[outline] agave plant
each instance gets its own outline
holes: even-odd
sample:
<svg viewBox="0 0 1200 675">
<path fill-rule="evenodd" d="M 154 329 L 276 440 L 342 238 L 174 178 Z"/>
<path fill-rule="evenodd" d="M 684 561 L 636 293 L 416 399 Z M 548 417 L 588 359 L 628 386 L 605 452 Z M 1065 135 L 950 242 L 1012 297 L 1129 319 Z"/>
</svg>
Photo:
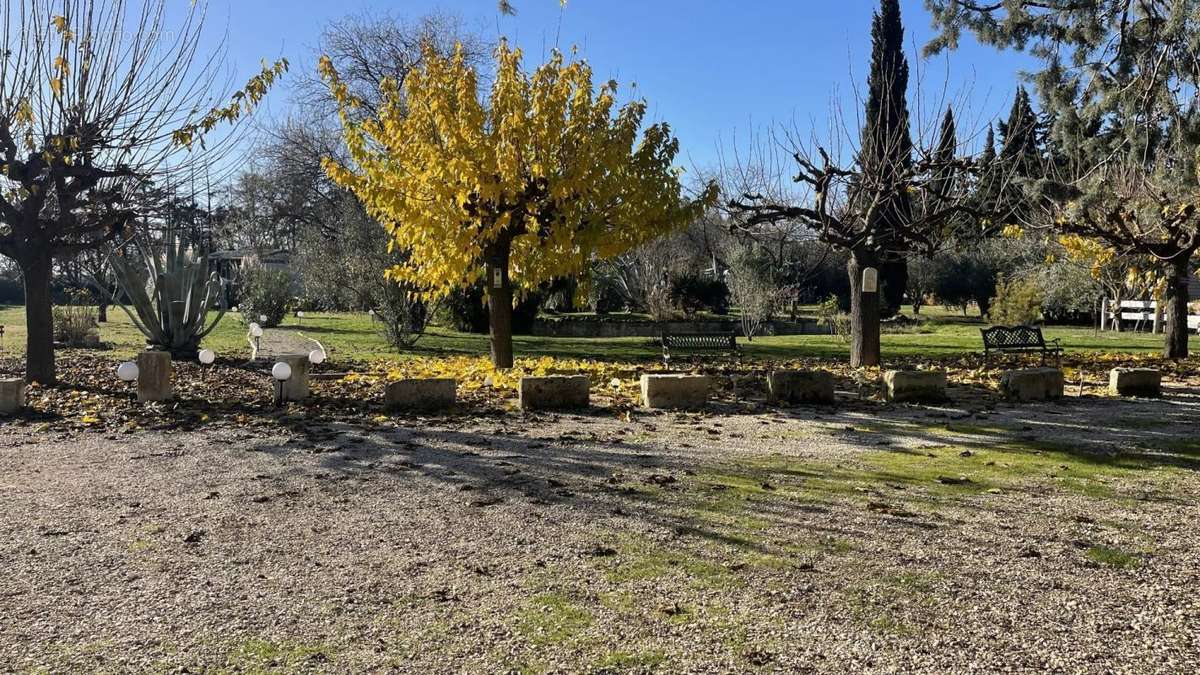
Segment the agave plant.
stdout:
<svg viewBox="0 0 1200 675">
<path fill-rule="evenodd" d="M 131 307 L 115 301 L 130 317 L 135 326 L 145 335 L 151 347 L 169 351 L 178 358 L 191 358 L 196 355 L 201 340 L 213 330 L 225 313 L 223 288 L 224 282 L 217 273 L 208 274 L 206 256 L 192 247 L 174 232 L 170 230 L 159 245 L 155 246 L 146 235 L 135 236 L 117 248 L 110 258 L 119 288 L 129 300 Z M 210 309 L 216 309 L 216 314 L 210 317 Z"/>
</svg>

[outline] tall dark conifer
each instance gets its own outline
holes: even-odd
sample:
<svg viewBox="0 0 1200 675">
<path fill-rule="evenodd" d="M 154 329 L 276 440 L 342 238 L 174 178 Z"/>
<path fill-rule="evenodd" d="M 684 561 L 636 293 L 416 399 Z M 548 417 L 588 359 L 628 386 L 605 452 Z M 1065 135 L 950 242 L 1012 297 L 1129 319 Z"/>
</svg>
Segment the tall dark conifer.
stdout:
<svg viewBox="0 0 1200 675">
<path fill-rule="evenodd" d="M 885 181 L 894 176 L 899 183 L 899 177 L 912 163 L 912 149 L 907 102 L 909 70 L 904 50 L 904 33 L 898 0 L 881 0 L 880 10 L 872 18 L 872 54 L 860 157 L 864 173 Z M 884 240 L 876 243 L 880 251 L 881 307 L 884 314 L 890 315 L 899 310 L 907 284 L 907 261 L 903 247 L 892 242 L 901 238 L 888 235 L 911 220 L 911 204 L 906 190 L 898 189 L 889 204 L 878 210 L 877 215 L 884 223 L 879 230 Z"/>
<path fill-rule="evenodd" d="M 996 161 L 997 157 L 995 146 L 995 139 L 994 128 L 989 124 L 984 146 L 980 155 L 980 162 L 985 167 L 989 166 Z"/>
<path fill-rule="evenodd" d="M 1015 176 L 1026 177 L 1036 177 L 1040 170 L 1040 157 L 1039 126 L 1037 117 L 1032 107 L 1030 96 L 1024 87 L 1019 87 L 1007 120 L 1000 123 L 1001 141 L 1000 158 Z"/>
</svg>

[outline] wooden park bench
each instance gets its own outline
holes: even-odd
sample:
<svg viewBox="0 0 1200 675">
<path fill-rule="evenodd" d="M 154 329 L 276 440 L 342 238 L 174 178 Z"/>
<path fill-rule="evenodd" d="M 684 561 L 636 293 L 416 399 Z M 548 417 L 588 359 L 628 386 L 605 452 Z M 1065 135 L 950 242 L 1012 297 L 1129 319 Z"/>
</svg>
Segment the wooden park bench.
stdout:
<svg viewBox="0 0 1200 675">
<path fill-rule="evenodd" d="M 737 351 L 736 331 L 717 333 L 673 333 L 663 332 L 661 336 L 661 343 L 664 363 L 669 364 L 673 351 L 677 352 L 692 351 Z"/>
<path fill-rule="evenodd" d="M 985 357 L 994 352 L 1003 353 L 1036 353 L 1041 355 L 1043 364 L 1048 356 L 1053 356 L 1056 360 L 1060 360 L 1063 352 L 1059 339 L 1054 339 L 1048 343 L 1045 339 L 1040 327 L 1030 326 L 995 326 L 981 330 L 984 348 Z"/>
</svg>

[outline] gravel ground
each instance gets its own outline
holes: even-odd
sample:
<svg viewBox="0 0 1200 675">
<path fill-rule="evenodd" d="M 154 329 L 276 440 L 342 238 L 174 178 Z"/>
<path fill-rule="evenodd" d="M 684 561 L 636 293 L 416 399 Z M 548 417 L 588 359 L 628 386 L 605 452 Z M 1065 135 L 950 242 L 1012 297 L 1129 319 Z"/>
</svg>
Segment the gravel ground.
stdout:
<svg viewBox="0 0 1200 675">
<path fill-rule="evenodd" d="M 0 668 L 14 671 L 623 672 L 1196 672 L 1200 667 L 1200 456 L 1195 435 L 1200 399 L 1180 389 L 1161 402 L 1093 399 L 1017 407 L 995 404 L 972 409 L 848 405 L 838 410 L 734 408 L 705 414 L 628 414 L 602 409 L 588 415 L 525 415 L 509 412 L 363 423 L 292 420 L 273 428 L 139 431 L 131 433 L 51 432 L 30 423 L 0 424 Z M 975 477 L 927 476 L 900 462 L 961 462 L 1001 451 L 1062 465 L 983 485 L 980 477 L 1009 466 L 990 459 Z"/>
</svg>

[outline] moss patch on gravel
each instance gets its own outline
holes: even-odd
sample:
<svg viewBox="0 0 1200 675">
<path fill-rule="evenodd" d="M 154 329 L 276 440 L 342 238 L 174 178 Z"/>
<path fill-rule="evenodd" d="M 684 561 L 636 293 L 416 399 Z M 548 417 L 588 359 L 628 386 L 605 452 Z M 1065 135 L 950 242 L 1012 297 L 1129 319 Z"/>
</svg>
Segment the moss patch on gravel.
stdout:
<svg viewBox="0 0 1200 675">
<path fill-rule="evenodd" d="M 589 611 L 562 593 L 550 592 L 535 596 L 521 612 L 518 625 L 518 632 L 530 643 L 541 646 L 562 644 L 580 635 L 593 624 L 593 616 Z"/>
<path fill-rule="evenodd" d="M 1097 564 L 1120 569 L 1131 569 L 1140 565 L 1140 557 L 1136 554 L 1112 547 L 1097 545 L 1088 549 L 1085 554 L 1087 559 Z"/>
<path fill-rule="evenodd" d="M 335 656 L 335 650 L 325 645 L 312 645 L 282 641 L 275 641 L 262 638 L 251 638 L 236 647 L 226 658 L 226 667 L 217 672 L 242 673 L 273 673 L 305 671 L 315 669 L 323 669 L 322 664 L 330 664 Z"/>
</svg>

